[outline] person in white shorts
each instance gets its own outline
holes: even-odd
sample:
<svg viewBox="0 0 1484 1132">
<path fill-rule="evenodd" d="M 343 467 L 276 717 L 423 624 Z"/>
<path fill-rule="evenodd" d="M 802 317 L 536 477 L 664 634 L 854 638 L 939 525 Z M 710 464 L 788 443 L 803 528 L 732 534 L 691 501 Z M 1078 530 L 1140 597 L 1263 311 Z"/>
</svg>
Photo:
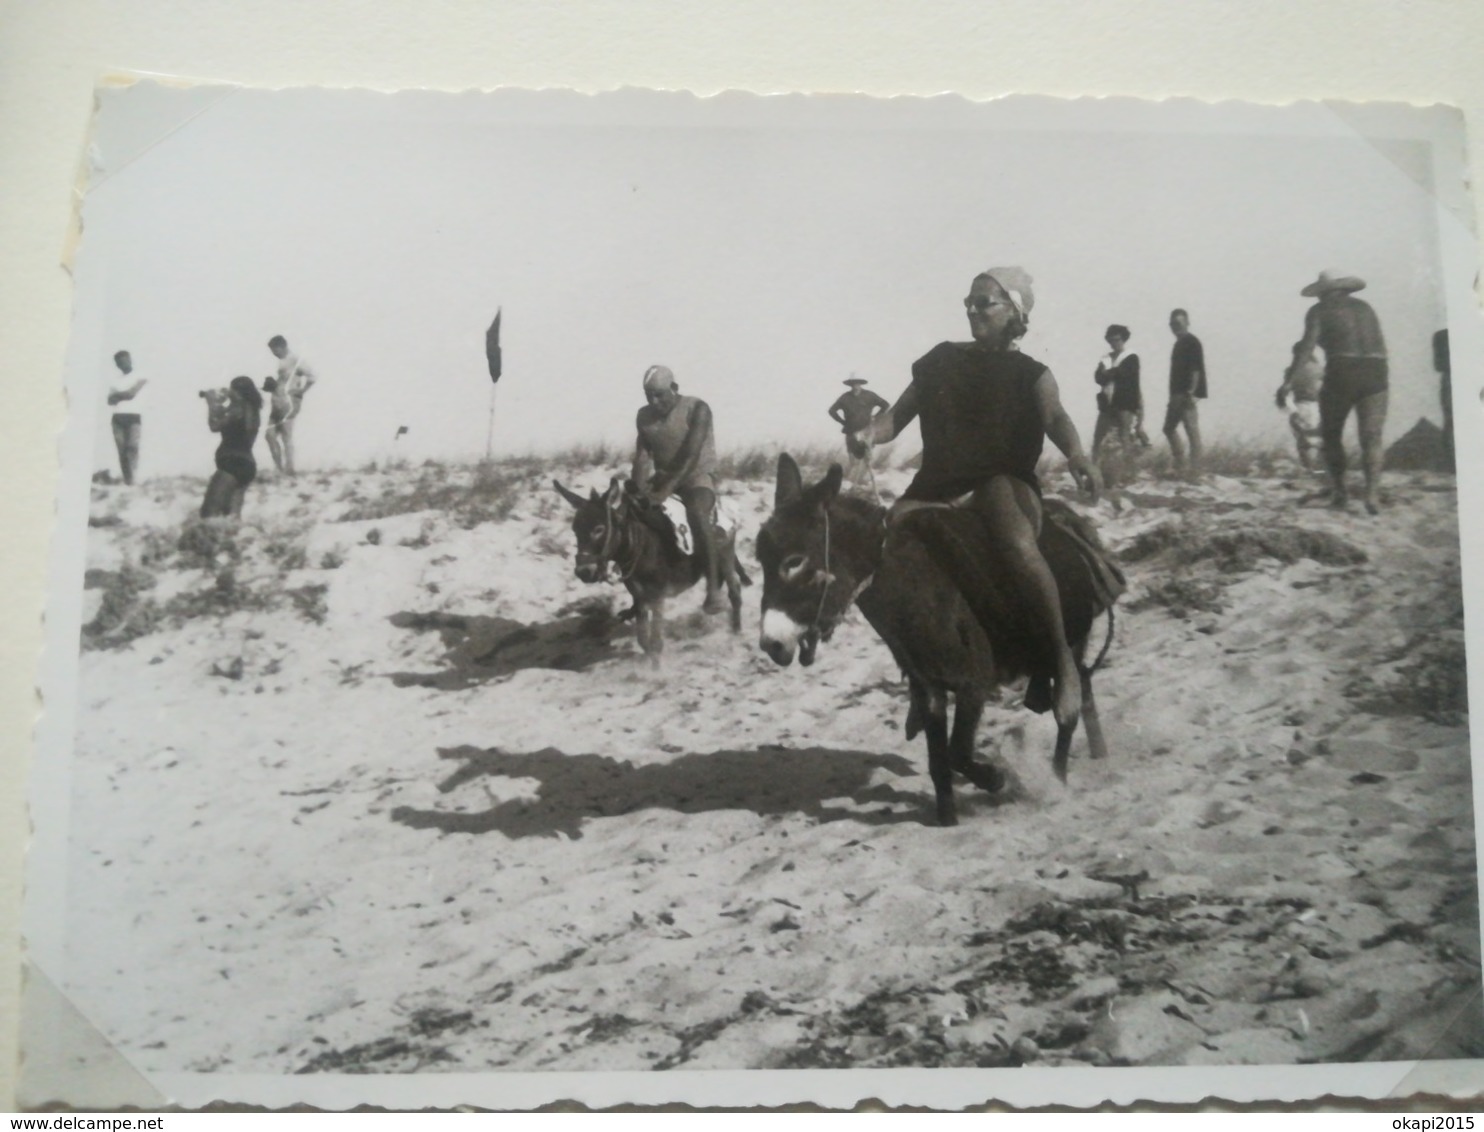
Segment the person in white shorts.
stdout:
<svg viewBox="0 0 1484 1132">
<path fill-rule="evenodd" d="M 279 361 L 277 375 L 270 383 L 265 383 L 264 388 L 272 397 L 269 423 L 265 435 L 276 469 L 292 477 L 295 473 L 295 454 L 293 436 L 296 418 L 301 411 L 304 396 L 317 380 L 307 362 L 292 352 L 283 336 L 274 336 L 268 343 L 270 350 Z"/>
<path fill-rule="evenodd" d="M 1302 347 L 1300 342 L 1293 347 L 1294 359 L 1284 373 L 1284 380 L 1276 393 L 1276 403 L 1279 409 L 1288 409 L 1288 399 L 1291 394 L 1293 402 L 1289 417 L 1289 424 L 1294 436 L 1300 462 L 1306 470 L 1313 471 L 1312 452 L 1313 444 L 1320 436 L 1319 396 L 1323 381 L 1323 366 L 1311 358 L 1300 366 L 1297 359 Z"/>
</svg>

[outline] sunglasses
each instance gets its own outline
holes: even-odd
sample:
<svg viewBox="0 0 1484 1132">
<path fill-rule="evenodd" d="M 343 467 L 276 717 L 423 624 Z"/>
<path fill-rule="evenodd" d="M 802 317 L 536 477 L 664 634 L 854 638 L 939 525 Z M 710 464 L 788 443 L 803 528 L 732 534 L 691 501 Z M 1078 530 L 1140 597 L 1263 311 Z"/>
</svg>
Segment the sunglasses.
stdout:
<svg viewBox="0 0 1484 1132">
<path fill-rule="evenodd" d="M 994 307 L 1015 305 L 1008 299 L 995 299 L 983 296 L 969 296 L 962 301 L 965 309 L 985 313 Z"/>
</svg>

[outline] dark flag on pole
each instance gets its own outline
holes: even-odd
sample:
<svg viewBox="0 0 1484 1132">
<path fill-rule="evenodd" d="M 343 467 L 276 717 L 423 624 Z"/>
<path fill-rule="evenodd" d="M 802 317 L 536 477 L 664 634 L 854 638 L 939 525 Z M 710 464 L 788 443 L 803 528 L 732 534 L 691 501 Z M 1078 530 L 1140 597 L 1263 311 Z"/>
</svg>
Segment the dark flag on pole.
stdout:
<svg viewBox="0 0 1484 1132">
<path fill-rule="evenodd" d="M 501 310 L 497 308 L 497 313 L 486 334 L 486 352 L 489 371 L 492 382 L 498 382 L 502 371 L 502 358 L 499 338 L 500 332 Z"/>
</svg>

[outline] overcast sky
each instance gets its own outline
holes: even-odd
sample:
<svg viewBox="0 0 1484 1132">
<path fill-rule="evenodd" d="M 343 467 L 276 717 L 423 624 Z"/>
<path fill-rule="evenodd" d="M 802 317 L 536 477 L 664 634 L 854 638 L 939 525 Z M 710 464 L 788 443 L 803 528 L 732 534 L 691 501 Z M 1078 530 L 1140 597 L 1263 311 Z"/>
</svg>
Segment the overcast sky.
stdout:
<svg viewBox="0 0 1484 1132">
<path fill-rule="evenodd" d="M 1308 305 L 1298 291 L 1326 266 L 1363 276 L 1392 350 L 1391 440 L 1424 415 L 1440 420 L 1429 336 L 1444 323 L 1429 147 L 1313 131 L 1316 109 L 1144 108 L 1115 130 L 1096 106 L 1040 104 L 1030 123 L 1007 108 L 864 105 L 841 114 L 794 98 L 727 107 L 673 99 L 630 105 L 575 97 L 186 90 L 143 85 L 103 94 L 79 264 L 79 288 L 96 288 L 98 339 L 71 354 L 75 390 L 91 369 L 101 405 L 115 349 L 129 348 L 148 387 L 142 455 L 143 474 L 209 471 L 213 442 L 195 391 L 246 373 L 259 381 L 275 369 L 265 341 L 283 333 L 321 379 L 306 402 L 298 436 L 303 467 L 355 464 L 390 453 L 398 425 L 411 430 L 397 445 L 407 457 L 475 458 L 484 452 L 489 397 L 482 336 L 497 307 L 503 307 L 505 374 L 497 390 L 495 452 L 536 452 L 599 439 L 631 444 L 643 370 L 661 362 L 714 408 L 719 448 L 836 441 L 825 411 L 852 372 L 892 400 L 908 382 L 911 362 L 941 340 L 968 337 L 960 300 L 982 267 L 1018 262 L 1035 276 L 1037 302 L 1023 350 L 1050 365 L 1087 444 L 1095 413 L 1092 374 L 1108 322 L 1127 323 L 1142 364 L 1150 432 L 1157 436 L 1167 394 L 1170 308 L 1185 306 L 1206 349 L 1211 396 L 1201 412 L 1208 436 L 1286 441 L 1286 422 L 1271 400 Z M 98 467 L 115 465 L 105 411 L 98 412 Z M 915 427 L 897 443 L 904 455 L 918 446 Z"/>
</svg>

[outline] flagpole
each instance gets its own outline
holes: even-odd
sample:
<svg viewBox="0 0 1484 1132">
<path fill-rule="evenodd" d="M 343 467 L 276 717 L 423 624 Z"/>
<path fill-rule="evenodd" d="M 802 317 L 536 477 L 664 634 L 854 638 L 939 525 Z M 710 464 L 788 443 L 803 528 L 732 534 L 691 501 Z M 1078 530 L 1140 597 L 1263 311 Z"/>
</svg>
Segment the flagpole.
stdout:
<svg viewBox="0 0 1484 1132">
<path fill-rule="evenodd" d="M 486 462 L 492 460 L 493 433 L 495 420 L 496 398 L 497 385 L 491 384 L 490 401 L 485 458 Z"/>
<path fill-rule="evenodd" d="M 497 308 L 496 316 L 486 332 L 485 347 L 489 374 L 491 381 L 489 417 L 488 421 L 485 459 L 488 463 L 492 459 L 493 447 L 493 435 L 495 419 L 497 384 L 502 372 L 502 356 L 499 339 L 502 309 Z"/>
</svg>

